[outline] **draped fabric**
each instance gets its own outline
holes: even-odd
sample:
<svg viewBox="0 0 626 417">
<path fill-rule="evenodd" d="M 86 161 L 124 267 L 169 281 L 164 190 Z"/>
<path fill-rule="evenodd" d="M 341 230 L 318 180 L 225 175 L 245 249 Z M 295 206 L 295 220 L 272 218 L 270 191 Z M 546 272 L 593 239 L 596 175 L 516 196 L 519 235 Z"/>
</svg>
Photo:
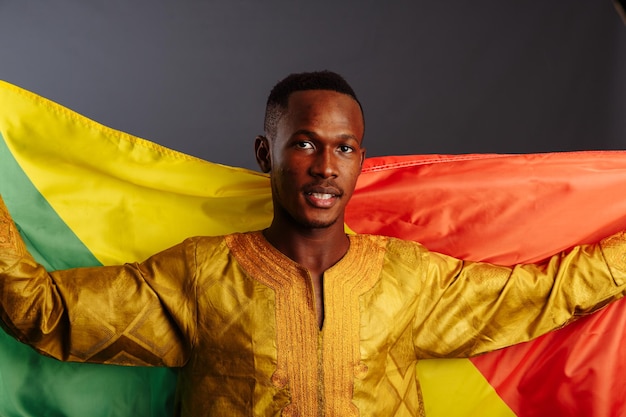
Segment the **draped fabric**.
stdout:
<svg viewBox="0 0 626 417">
<path fill-rule="evenodd" d="M 50 269 L 137 261 L 193 235 L 213 235 L 264 228 L 271 220 L 271 197 L 267 175 L 203 161 L 106 127 L 23 89 L 0 81 L 0 191 L 35 259 Z M 626 198 L 621 196 L 626 177 L 626 152 L 580 152 L 525 155 L 434 155 L 392 156 L 367 159 L 346 215 L 346 229 L 359 233 L 376 233 L 420 241 L 432 250 L 462 258 L 508 264 L 535 262 L 578 243 L 591 243 L 626 227 Z M 624 414 L 626 356 L 624 326 L 626 319 L 624 302 L 617 302 L 600 312 L 533 341 L 471 359 L 421 361 L 418 366 L 428 416 L 600 416 Z M 2 333 L 0 337 L 0 416 L 167 416 L 172 414 L 176 370 L 62 363 L 40 355 Z"/>
</svg>

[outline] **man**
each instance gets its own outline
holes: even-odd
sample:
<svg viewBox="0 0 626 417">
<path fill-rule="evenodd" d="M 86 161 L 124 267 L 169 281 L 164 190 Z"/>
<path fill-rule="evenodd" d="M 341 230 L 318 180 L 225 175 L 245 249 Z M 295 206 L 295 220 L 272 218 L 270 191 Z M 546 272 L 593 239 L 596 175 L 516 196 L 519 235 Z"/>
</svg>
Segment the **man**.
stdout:
<svg viewBox="0 0 626 417">
<path fill-rule="evenodd" d="M 322 72 L 288 76 L 274 88 L 268 100 L 264 137 L 256 137 L 255 150 L 261 169 L 270 174 L 275 216 L 267 230 L 217 237 L 194 237 L 139 264 L 46 272 L 27 253 L 4 206 L 0 206 L 0 298 L 2 319 L 11 332 L 43 353 L 63 360 L 181 367 L 178 389 L 181 415 L 383 416 L 424 414 L 414 364 L 420 358 L 469 356 L 528 340 L 563 325 L 580 314 L 590 313 L 623 295 L 626 266 L 623 256 L 626 242 L 622 233 L 595 245 L 578 247 L 543 264 L 508 268 L 462 261 L 431 252 L 418 244 L 380 236 L 346 236 L 343 224 L 345 206 L 356 184 L 365 152 L 362 144 L 364 125 L 360 104 L 350 86 L 336 73 Z M 390 390 L 391 384 L 403 380 L 404 393 Z"/>
</svg>

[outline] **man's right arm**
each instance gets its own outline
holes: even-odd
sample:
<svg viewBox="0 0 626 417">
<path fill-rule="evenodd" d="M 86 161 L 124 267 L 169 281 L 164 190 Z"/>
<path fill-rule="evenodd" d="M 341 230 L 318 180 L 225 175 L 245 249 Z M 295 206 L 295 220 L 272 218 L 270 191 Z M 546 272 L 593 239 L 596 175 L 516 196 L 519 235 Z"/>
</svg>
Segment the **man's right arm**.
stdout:
<svg viewBox="0 0 626 417">
<path fill-rule="evenodd" d="M 50 272 L 36 262 L 27 251 L 17 228 L 0 197 L 0 315 L 6 329 L 17 338 L 42 353 L 62 360 L 130 365 L 151 365 L 182 366 L 188 357 L 195 330 L 195 304 L 191 301 L 195 296 L 195 257 L 193 243 L 187 242 L 165 251 L 140 264 L 74 269 Z"/>
</svg>

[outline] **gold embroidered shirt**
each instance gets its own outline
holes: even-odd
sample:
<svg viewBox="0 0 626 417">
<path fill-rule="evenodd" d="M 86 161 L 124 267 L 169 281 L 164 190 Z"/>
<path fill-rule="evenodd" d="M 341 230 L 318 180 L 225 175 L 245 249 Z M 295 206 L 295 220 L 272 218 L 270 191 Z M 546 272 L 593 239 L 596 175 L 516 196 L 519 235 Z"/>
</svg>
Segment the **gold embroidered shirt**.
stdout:
<svg viewBox="0 0 626 417">
<path fill-rule="evenodd" d="M 380 236 L 351 235 L 349 253 L 324 274 L 325 319 L 322 331 L 317 326 L 312 287 L 308 272 L 273 248 L 259 232 L 216 237 L 194 237 L 139 264 L 47 272 L 28 255 L 4 207 L 0 207 L 0 311 L 6 326 L 18 338 L 44 354 L 63 360 L 119 364 L 180 367 L 178 394 L 182 416 L 409 416 L 424 415 L 414 363 L 421 358 L 470 356 L 525 341 L 562 326 L 578 316 L 591 312 L 622 296 L 626 268 L 623 233 L 595 245 L 577 247 L 542 264 L 509 268 L 462 261 L 431 252 L 419 244 Z"/>
</svg>

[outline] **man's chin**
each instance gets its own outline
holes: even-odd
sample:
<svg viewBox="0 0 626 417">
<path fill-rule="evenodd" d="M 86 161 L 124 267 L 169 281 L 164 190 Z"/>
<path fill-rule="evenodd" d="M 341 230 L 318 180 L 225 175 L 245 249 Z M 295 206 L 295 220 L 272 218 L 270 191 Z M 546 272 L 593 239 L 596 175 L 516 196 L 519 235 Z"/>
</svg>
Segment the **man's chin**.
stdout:
<svg viewBox="0 0 626 417">
<path fill-rule="evenodd" d="M 332 219 L 328 220 L 322 219 L 305 219 L 305 220 L 301 222 L 301 225 L 306 228 L 311 229 L 324 229 L 329 228 L 337 223 L 337 219 Z"/>
</svg>

